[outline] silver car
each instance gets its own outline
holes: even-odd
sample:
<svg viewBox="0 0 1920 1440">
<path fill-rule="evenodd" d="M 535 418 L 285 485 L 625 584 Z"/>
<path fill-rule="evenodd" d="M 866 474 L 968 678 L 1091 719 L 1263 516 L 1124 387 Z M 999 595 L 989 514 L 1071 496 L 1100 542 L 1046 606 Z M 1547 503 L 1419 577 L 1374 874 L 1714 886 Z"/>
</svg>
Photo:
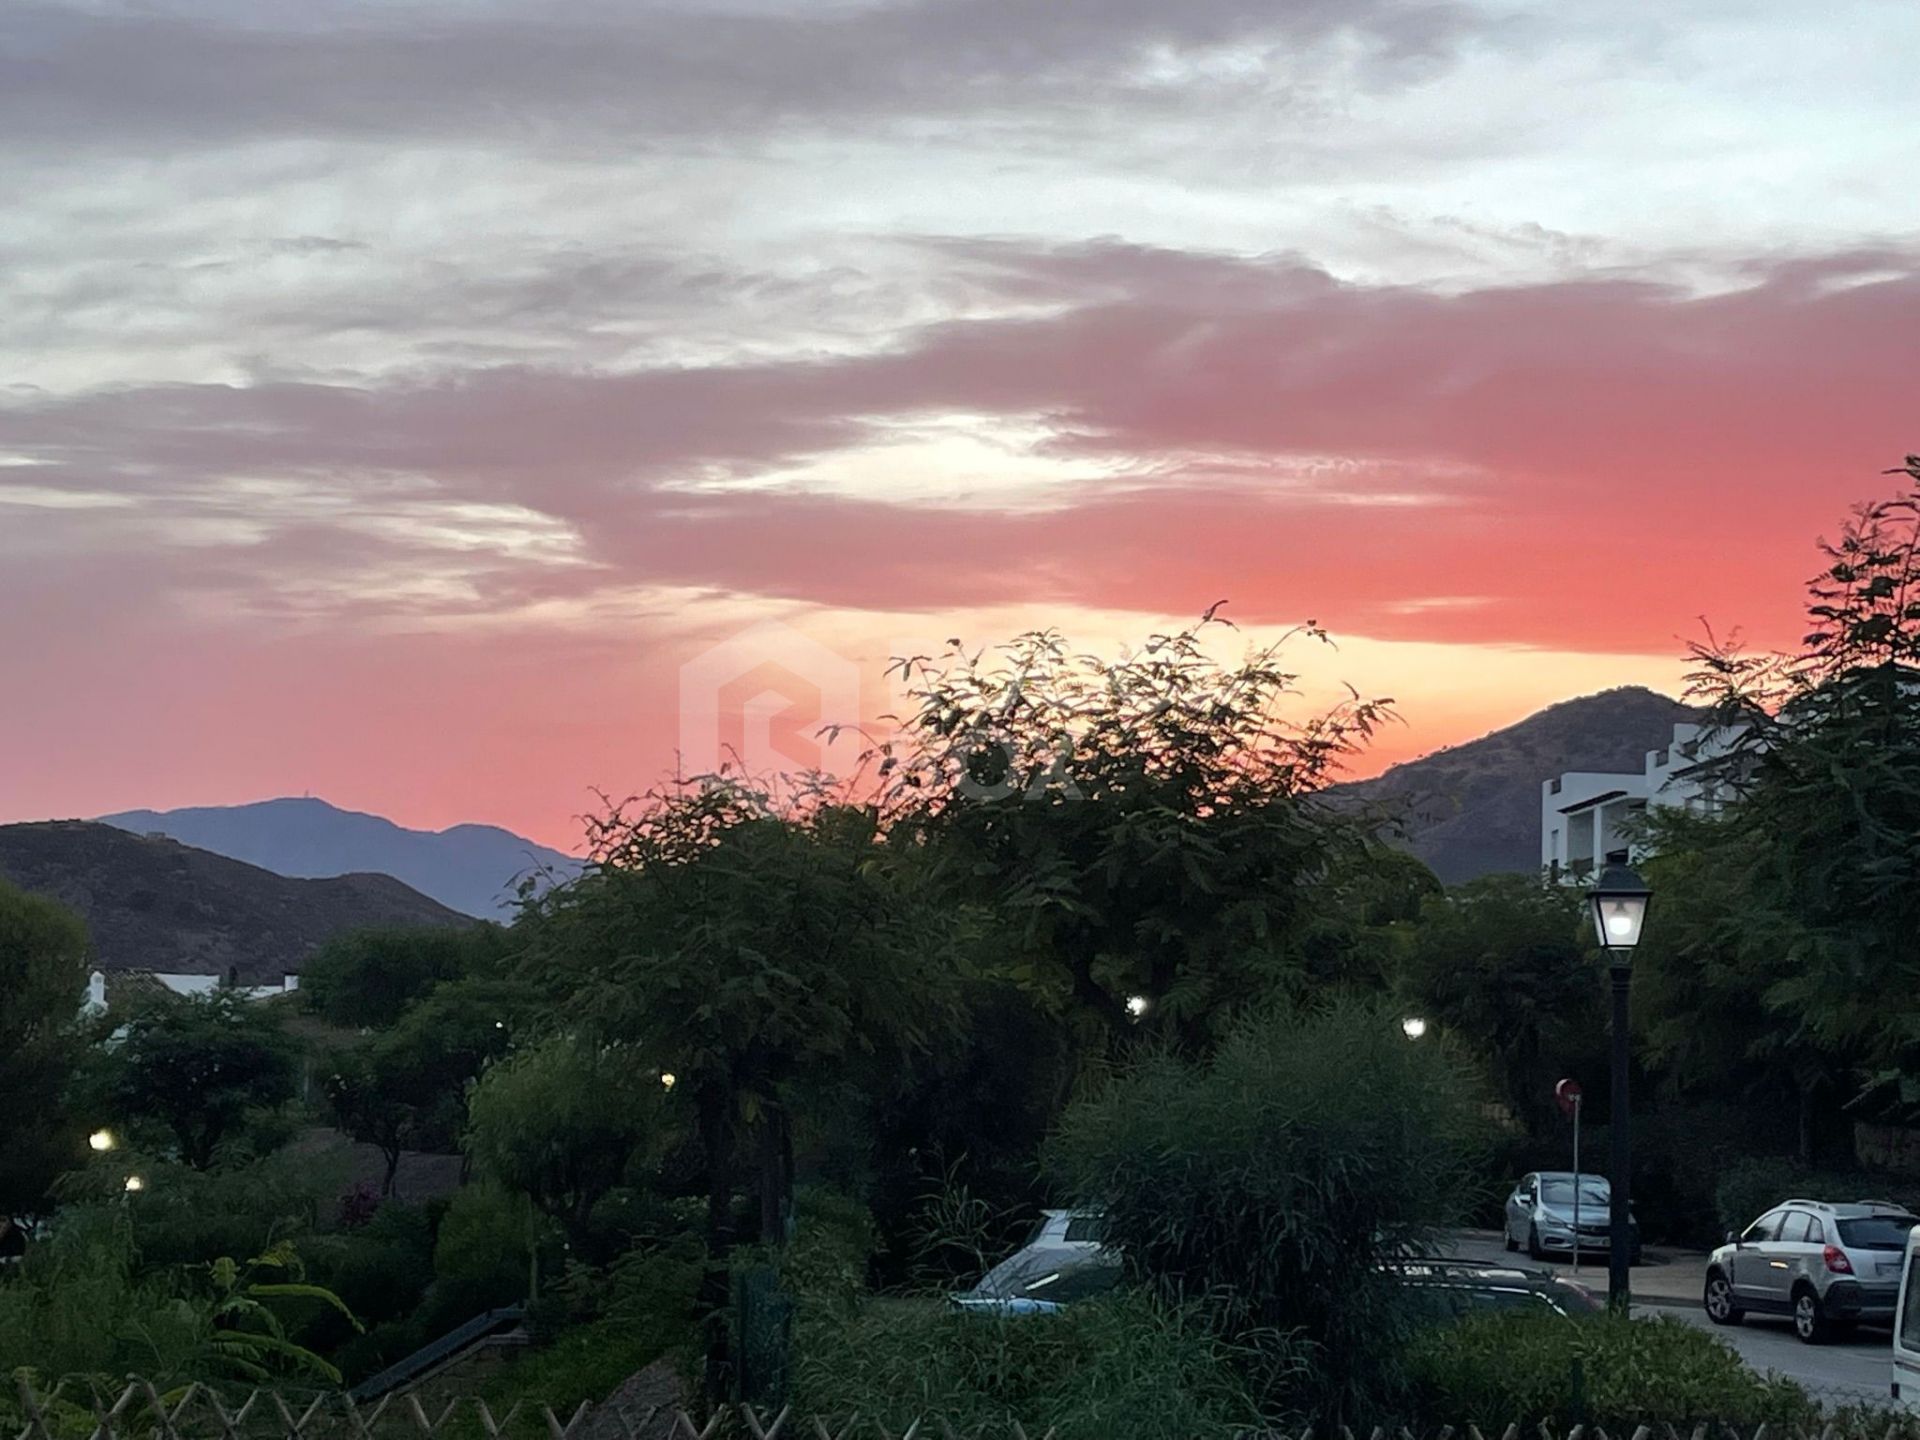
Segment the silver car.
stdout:
<svg viewBox="0 0 1920 1440">
<path fill-rule="evenodd" d="M 1516 1185 L 1506 1200 L 1503 1238 L 1508 1252 L 1524 1248 L 1533 1259 L 1591 1251 L 1604 1253 L 1610 1249 L 1611 1186 L 1606 1178 L 1593 1174 L 1550 1171 L 1527 1174 Z M 1640 1243 L 1637 1220 L 1630 1220 L 1630 1264 L 1639 1262 Z"/>
<path fill-rule="evenodd" d="M 1120 1255 L 1103 1247 L 1101 1216 L 1085 1212 L 1047 1210 L 1026 1245 L 986 1273 L 971 1290 L 949 1295 L 950 1306 L 963 1312 L 1013 1315 L 1057 1313 L 1063 1305 L 1111 1291 L 1123 1274 Z"/>
<path fill-rule="evenodd" d="M 1721 1325 L 1737 1325 L 1750 1313 L 1790 1317 L 1800 1340 L 1816 1345 L 1860 1322 L 1891 1324 L 1898 1302 L 1900 1278 L 1908 1233 L 1920 1220 L 1900 1206 L 1881 1201 L 1832 1203 L 1794 1198 L 1770 1210 L 1710 1255 L 1703 1301 L 1709 1319 Z"/>
</svg>

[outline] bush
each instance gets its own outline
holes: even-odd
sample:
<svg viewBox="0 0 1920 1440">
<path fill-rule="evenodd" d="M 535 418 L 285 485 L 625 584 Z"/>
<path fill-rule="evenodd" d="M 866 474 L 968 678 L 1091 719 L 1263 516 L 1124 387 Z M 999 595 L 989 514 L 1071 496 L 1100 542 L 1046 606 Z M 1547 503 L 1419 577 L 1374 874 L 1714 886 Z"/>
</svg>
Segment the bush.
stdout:
<svg viewBox="0 0 1920 1440">
<path fill-rule="evenodd" d="M 1058 1440 L 1106 1440 L 1122 1432 L 1132 1440 L 1185 1440 L 1228 1434 L 1259 1422 L 1258 1408 L 1222 1342 L 1189 1312 L 1164 1309 L 1137 1292 L 1085 1303 L 1057 1315 L 1005 1319 L 953 1314 L 931 1300 L 876 1300 L 855 1316 L 800 1316 L 790 1398 L 796 1413 L 843 1421 L 853 1413 L 897 1433 L 918 1417 L 941 1417 L 960 1434 L 1010 1433 L 1014 1421 L 1034 1435 L 1050 1429 Z"/>
<path fill-rule="evenodd" d="M 813 1186 L 800 1188 L 795 1195 L 795 1228 L 793 1238 L 777 1261 L 783 1287 L 802 1304 L 816 1304 L 847 1311 L 867 1292 L 869 1268 L 878 1240 L 871 1213 L 859 1201 L 824 1187 Z"/>
<path fill-rule="evenodd" d="M 1409 1043 L 1395 1013 L 1381 1006 L 1349 1002 L 1236 1027 L 1209 1064 L 1161 1056 L 1068 1113 L 1053 1156 L 1080 1204 L 1106 1213 L 1108 1240 L 1168 1299 L 1204 1299 L 1223 1334 L 1242 1347 L 1265 1335 L 1299 1337 L 1314 1348 L 1309 1381 L 1286 1369 L 1269 1400 L 1326 1419 L 1352 1422 L 1395 1403 L 1403 1347 L 1414 1321 L 1404 1296 L 1381 1263 L 1464 1213 L 1479 1170 L 1485 1123 L 1469 1073 L 1438 1040 Z"/>
<path fill-rule="evenodd" d="M 1729 1167 L 1721 1176 L 1714 1195 L 1719 1224 L 1716 1241 L 1727 1231 L 1742 1231 L 1768 1209 L 1792 1197 L 1844 1201 L 1869 1197 L 1890 1200 L 1912 1206 L 1920 1202 L 1920 1194 L 1913 1181 L 1879 1177 L 1858 1172 L 1822 1172 L 1809 1169 L 1786 1157 L 1769 1157 L 1744 1160 Z"/>
<path fill-rule="evenodd" d="M 1721 1422 L 1744 1427 L 1766 1422 L 1800 1424 L 1813 1420 L 1816 1408 L 1803 1390 L 1789 1382 L 1756 1374 L 1719 1338 L 1671 1316 L 1642 1321 L 1612 1315 L 1558 1324 L 1525 1315 L 1485 1315 L 1425 1330 L 1409 1350 L 1416 1410 L 1422 1423 L 1478 1427 L 1490 1435 L 1512 1423 L 1589 1424 L 1625 1435 L 1641 1424 L 1686 1426 Z M 1575 1393 L 1575 1362 L 1580 1366 L 1579 1395 Z"/>
<path fill-rule="evenodd" d="M 450 1328 L 490 1309 L 519 1302 L 527 1297 L 530 1275 L 531 1248 L 545 1228 L 524 1198 L 485 1182 L 466 1186 L 455 1196 L 439 1228 L 433 1251 L 434 1288 L 431 1298 L 431 1321 Z"/>
</svg>

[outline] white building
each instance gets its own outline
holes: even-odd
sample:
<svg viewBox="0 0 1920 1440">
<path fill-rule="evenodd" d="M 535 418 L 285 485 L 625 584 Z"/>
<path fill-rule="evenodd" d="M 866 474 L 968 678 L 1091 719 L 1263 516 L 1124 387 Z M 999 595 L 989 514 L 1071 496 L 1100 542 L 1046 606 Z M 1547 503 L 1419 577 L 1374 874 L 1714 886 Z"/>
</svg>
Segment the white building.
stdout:
<svg viewBox="0 0 1920 1440">
<path fill-rule="evenodd" d="M 266 999 L 296 992 L 299 987 L 299 975 L 283 975 L 279 984 L 241 986 L 218 974 L 180 974 L 149 971 L 106 971 L 95 969 L 89 976 L 88 998 L 84 1008 L 86 1013 L 99 1014 L 123 1008 L 126 997 L 135 991 L 156 995 L 161 991 L 181 996 L 207 995 L 222 989 L 233 989 L 246 999 Z"/>
<path fill-rule="evenodd" d="M 1541 801 L 1541 865 L 1556 878 L 1578 879 L 1591 875 L 1611 852 L 1634 849 L 1633 824 L 1649 808 L 1679 807 L 1698 813 L 1716 813 L 1724 802 L 1715 779 L 1704 773 L 1709 763 L 1727 753 L 1731 737 L 1691 723 L 1675 723 L 1670 745 L 1647 753 L 1639 773 L 1567 772 L 1543 783 Z"/>
</svg>

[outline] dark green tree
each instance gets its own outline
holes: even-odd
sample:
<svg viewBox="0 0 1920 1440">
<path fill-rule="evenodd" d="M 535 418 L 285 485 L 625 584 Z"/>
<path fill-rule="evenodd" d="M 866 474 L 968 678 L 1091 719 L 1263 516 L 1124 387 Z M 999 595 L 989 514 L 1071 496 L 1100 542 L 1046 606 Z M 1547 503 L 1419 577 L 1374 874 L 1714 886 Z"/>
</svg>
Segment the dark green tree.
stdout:
<svg viewBox="0 0 1920 1440">
<path fill-rule="evenodd" d="M 1485 1058 L 1501 1101 L 1536 1134 L 1552 1114 L 1554 1082 L 1586 1065 L 1598 1073 L 1604 1048 L 1603 976 L 1582 928 L 1587 924 L 1581 893 L 1528 876 L 1494 874 L 1427 898 L 1403 955 L 1400 987 L 1411 1010 L 1436 1023 Z"/>
<path fill-rule="evenodd" d="M 1010 971 L 1103 1029 L 1111 1042 L 1143 1033 L 1201 1045 L 1235 1009 L 1297 986 L 1304 968 L 1304 939 L 1326 880 L 1365 843 L 1363 826 L 1321 802 L 1318 793 L 1386 715 L 1388 702 L 1359 700 L 1301 720 L 1288 716 L 1295 680 L 1276 645 L 1256 650 L 1238 665 L 1222 664 L 1206 647 L 1208 632 L 1230 628 L 1210 610 L 1199 624 L 1113 659 L 1076 653 L 1053 631 L 1030 633 L 995 651 L 969 653 L 956 642 L 941 660 L 906 659 L 895 666 L 914 703 L 898 736 L 873 750 L 896 839 L 924 850 L 949 893 L 993 910 Z"/>
<path fill-rule="evenodd" d="M 233 1136 L 251 1111 L 274 1109 L 295 1093 L 299 1047 L 286 1031 L 279 1007 L 271 1001 L 251 1001 L 232 991 L 218 990 L 204 996 L 160 998 L 135 1014 L 100 1056 L 101 1090 L 117 1118 L 156 1121 L 170 1132 L 183 1162 L 198 1170 L 211 1166 L 222 1143 Z"/>
<path fill-rule="evenodd" d="M 391 1195 L 403 1153 L 409 1149 L 454 1149 L 466 1127 L 468 1089 L 490 1061 L 506 1053 L 529 1008 L 527 988 L 507 980 L 468 979 L 438 984 L 422 999 L 410 1005 L 392 1028 L 376 1033 L 340 1054 L 323 1084 L 338 1124 L 355 1139 L 378 1147 L 385 1162 L 383 1193 Z"/>
<path fill-rule="evenodd" d="M 0 880 L 0 1038 L 0 1156 L 0 1216 L 41 1210 L 52 1182 L 85 1154 L 77 1139 L 83 1128 L 70 1114 L 64 1102 L 66 1087 L 80 1056 L 79 1016 L 86 997 L 88 938 L 83 922 L 53 902 L 27 894 Z"/>
<path fill-rule="evenodd" d="M 1920 954 L 1911 943 L 1920 921 L 1920 456 L 1898 470 L 1913 482 L 1904 493 L 1858 508 L 1835 540 L 1820 542 L 1826 567 L 1808 583 L 1807 632 L 1797 651 L 1760 655 L 1715 642 L 1696 647 L 1695 695 L 1711 707 L 1713 725 L 1726 753 L 1711 761 L 1705 776 L 1718 795 L 1734 802 L 1712 839 L 1708 865 L 1730 885 L 1730 922 L 1706 928 L 1710 938 L 1670 957 L 1677 973 L 1691 965 L 1695 984 L 1711 985 L 1713 964 L 1734 963 L 1804 1073 L 1802 1094 L 1810 1101 L 1803 1128 L 1812 1124 L 1813 1058 L 1875 1091 L 1872 1103 L 1899 1111 L 1920 1112 L 1920 1006 L 1905 999 L 1920 992 Z"/>
<path fill-rule="evenodd" d="M 711 1314 L 724 1305 L 737 1176 L 750 1154 L 762 1240 L 783 1244 L 791 1210 L 793 1107 L 799 1097 L 870 1059 L 909 1055 L 943 1034 L 953 1014 L 955 918 L 920 894 L 910 859 L 880 844 L 875 812 L 813 792 L 778 804 L 765 792 L 721 776 L 670 789 L 612 809 L 594 825 L 594 863 L 581 879 L 536 901 L 521 921 L 533 969 L 549 992 L 570 997 L 571 1021 L 581 1031 L 627 1046 L 637 1065 L 676 1076 L 675 1097 L 689 1104 L 706 1169 L 708 1270 L 704 1300 Z M 707 1379 L 723 1384 L 726 1361 L 722 1328 L 716 1326 Z"/>
<path fill-rule="evenodd" d="M 330 941 L 303 969 L 300 992 L 308 1009 L 333 1024 L 350 1027 L 384 1027 L 394 1025 L 409 1005 L 425 997 L 437 984 L 468 978 L 496 977 L 504 973 L 512 946 L 507 932 L 497 925 L 477 923 L 468 928 L 387 928 L 358 931 Z"/>
<path fill-rule="evenodd" d="M 521 1195 L 577 1236 L 583 1232 L 595 1207 L 623 1178 L 636 1160 L 646 1160 L 662 1139 L 666 1092 L 658 1066 L 651 1067 L 635 1047 L 569 1035 L 550 1038 L 490 1066 L 473 1090 L 466 1144 L 479 1170 Z"/>
</svg>

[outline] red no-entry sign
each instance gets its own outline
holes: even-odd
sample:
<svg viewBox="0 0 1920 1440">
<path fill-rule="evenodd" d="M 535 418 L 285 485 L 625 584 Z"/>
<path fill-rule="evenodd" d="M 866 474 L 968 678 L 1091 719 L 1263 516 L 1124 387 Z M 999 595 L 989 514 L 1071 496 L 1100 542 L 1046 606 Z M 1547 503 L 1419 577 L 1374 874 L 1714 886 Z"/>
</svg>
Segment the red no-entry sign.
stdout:
<svg viewBox="0 0 1920 1440">
<path fill-rule="evenodd" d="M 1559 1107 L 1564 1114 L 1570 1117 L 1575 1114 L 1582 1096 L 1582 1088 L 1577 1081 L 1570 1079 L 1563 1079 L 1555 1085 L 1554 1096 Z"/>
</svg>

